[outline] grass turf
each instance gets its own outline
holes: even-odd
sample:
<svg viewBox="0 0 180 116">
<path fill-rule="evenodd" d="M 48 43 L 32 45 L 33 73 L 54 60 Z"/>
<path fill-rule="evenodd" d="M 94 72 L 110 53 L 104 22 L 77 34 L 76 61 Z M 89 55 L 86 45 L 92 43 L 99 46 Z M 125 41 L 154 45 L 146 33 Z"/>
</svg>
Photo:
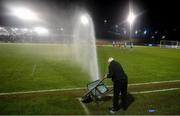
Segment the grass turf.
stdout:
<svg viewBox="0 0 180 116">
<path fill-rule="evenodd" d="M 85 92 L 77 90 L 75 91 L 68 91 L 56 92 L 46 93 L 28 94 L 16 95 L 4 96 L 0 96 L 0 113 L 3 114 L 65 114 L 63 115 L 70 114 L 76 114 L 81 115 L 86 113 L 81 105 L 77 99 L 78 98 Z M 162 114 L 166 115 L 179 114 L 179 109 L 180 107 L 178 103 L 180 102 L 179 100 L 180 90 L 176 90 L 174 91 L 170 91 L 153 93 L 139 94 L 129 94 L 128 96 L 129 105 L 127 110 L 125 111 L 121 110 L 116 114 L 157 114 Z M 112 97 L 106 97 L 106 99 L 105 99 L 98 104 L 94 102 L 89 103 L 85 105 L 91 114 L 101 115 L 108 114 L 109 114 L 107 108 L 112 105 L 111 101 Z M 152 108 L 156 110 L 156 111 L 152 113 L 147 111 Z M 142 89 L 140 89 L 136 88 L 136 91 L 142 90 L 143 85 L 138 87 Z M 155 90 L 154 86 L 150 85 L 148 85 L 150 90 L 154 88 Z M 132 92 L 134 88 L 130 88 L 129 91 Z M 143 90 L 147 90 L 146 88 Z M 180 87 L 179 84 L 178 87 Z M 163 85 L 162 88 L 164 88 Z"/>
<path fill-rule="evenodd" d="M 25 91 L 34 90 L 53 89 L 60 88 L 83 87 L 90 81 L 89 77 L 86 71 L 81 68 L 81 66 L 73 62 L 73 57 L 69 51 L 69 46 L 64 45 L 52 44 L 0 44 L 0 70 L 0 81 L 1 83 L 0 88 L 0 92 L 6 92 Z M 135 83 L 156 81 L 173 80 L 178 80 L 180 76 L 180 49 L 161 49 L 157 47 L 136 47 L 132 49 L 123 49 L 104 46 L 98 46 L 97 49 L 99 66 L 101 75 L 105 73 L 107 66 L 107 60 L 109 56 L 111 56 L 121 63 L 129 77 L 129 83 Z M 0 98 L 1 109 L 0 114 L 84 114 L 83 110 L 76 98 L 83 94 L 82 90 L 81 92 L 74 91 L 76 92 L 67 92 L 61 93 L 55 92 L 55 94 L 41 94 L 17 96 L 6 96 Z M 148 99 L 144 100 L 141 98 L 146 98 L 150 95 L 150 98 L 155 99 L 153 103 L 159 107 L 162 105 L 173 105 L 169 110 L 166 108 L 160 108 L 160 112 L 157 112 L 157 114 L 178 114 L 178 107 L 175 101 L 177 100 L 179 94 L 178 90 L 176 94 L 173 90 L 172 92 L 151 94 L 144 95 L 137 95 L 137 101 L 133 103 L 134 107 L 126 112 L 122 112 L 122 114 L 147 114 L 147 109 L 140 108 L 144 103 L 150 102 Z M 89 106 L 92 114 L 106 114 L 106 108 L 111 104 L 111 100 L 106 102 L 98 113 L 97 110 L 92 110 L 96 107 L 91 104 Z M 167 102 L 162 100 L 167 99 L 173 95 L 173 100 L 170 100 Z M 160 99 L 162 98 L 161 102 L 157 102 L 156 99 Z M 107 83 L 112 84 L 108 80 Z M 149 88 L 144 86 L 143 88 Z M 152 86 L 156 88 L 158 86 Z M 175 110 L 172 110 L 174 106 Z M 160 98 L 157 96 L 161 96 Z"/>
</svg>

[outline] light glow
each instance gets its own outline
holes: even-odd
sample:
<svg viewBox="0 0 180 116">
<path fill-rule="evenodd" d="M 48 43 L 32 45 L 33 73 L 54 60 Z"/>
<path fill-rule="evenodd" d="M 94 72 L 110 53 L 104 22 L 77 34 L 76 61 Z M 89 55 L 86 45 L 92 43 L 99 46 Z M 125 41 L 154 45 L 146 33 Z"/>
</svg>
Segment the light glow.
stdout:
<svg viewBox="0 0 180 116">
<path fill-rule="evenodd" d="M 81 23 L 85 25 L 87 25 L 89 22 L 88 17 L 84 15 L 83 14 L 80 18 Z"/>
<path fill-rule="evenodd" d="M 61 31 L 65 30 L 63 29 L 65 28 L 60 28 Z"/>
<path fill-rule="evenodd" d="M 144 35 L 148 34 L 147 33 L 146 29 L 144 32 Z"/>
<path fill-rule="evenodd" d="M 49 34 L 49 30 L 43 27 L 36 27 L 35 26 L 34 31 L 40 35 L 45 35 Z"/>
<path fill-rule="evenodd" d="M 28 32 L 30 30 L 27 28 L 23 28 L 22 31 L 24 32 Z"/>
<path fill-rule="evenodd" d="M 135 32 L 136 36 L 138 33 L 137 29 Z"/>
<path fill-rule="evenodd" d="M 136 17 L 133 12 L 130 12 L 128 16 L 127 20 L 130 25 L 132 25 L 135 20 Z"/>
<path fill-rule="evenodd" d="M 29 9 L 28 8 L 18 7 L 20 8 L 16 8 L 12 9 L 14 15 L 23 20 L 31 21 L 34 20 L 32 21 L 38 20 L 38 18 L 36 14 Z"/>
</svg>

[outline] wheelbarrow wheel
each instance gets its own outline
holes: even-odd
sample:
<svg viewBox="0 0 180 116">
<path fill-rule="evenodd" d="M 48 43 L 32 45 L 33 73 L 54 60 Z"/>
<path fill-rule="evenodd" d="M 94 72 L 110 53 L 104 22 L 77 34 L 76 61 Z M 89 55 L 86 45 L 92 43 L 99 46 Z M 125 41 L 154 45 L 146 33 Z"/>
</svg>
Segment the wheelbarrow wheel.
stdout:
<svg viewBox="0 0 180 116">
<path fill-rule="evenodd" d="M 83 96 L 81 101 L 84 103 L 89 103 L 93 101 L 93 99 L 90 94 Z"/>
</svg>

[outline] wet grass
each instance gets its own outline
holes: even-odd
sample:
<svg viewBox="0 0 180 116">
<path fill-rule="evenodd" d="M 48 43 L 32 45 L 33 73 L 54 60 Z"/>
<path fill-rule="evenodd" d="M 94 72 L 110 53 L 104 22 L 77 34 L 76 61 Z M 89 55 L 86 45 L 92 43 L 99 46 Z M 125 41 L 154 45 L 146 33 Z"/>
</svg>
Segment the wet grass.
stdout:
<svg viewBox="0 0 180 116">
<path fill-rule="evenodd" d="M 79 65 L 73 61 L 73 57 L 69 49 L 70 46 L 57 44 L 0 44 L 0 93 L 5 92 L 28 91 L 32 90 L 55 89 L 79 87 L 85 87 L 87 83 L 91 81 L 86 71 Z M 101 75 L 105 74 L 107 66 L 107 59 L 111 56 L 121 63 L 129 78 L 129 83 L 137 83 L 158 81 L 179 80 L 180 74 L 180 49 L 161 49 L 157 47 L 135 47 L 132 49 L 123 49 L 104 46 L 98 46 L 97 49 L 99 66 Z M 0 96 L 0 114 L 85 114 L 84 110 L 77 99 L 83 95 L 84 91 L 70 91 L 46 93 L 16 95 L 4 96 Z M 179 99 L 180 93 L 179 89 L 174 91 L 154 93 L 132 95 L 129 97 L 134 99 L 127 111 L 120 111 L 119 114 L 180 114 L 179 110 L 180 108 L 178 103 L 180 103 Z M 155 84 L 139 86 L 129 86 L 129 92 L 143 91 L 179 87 L 179 82 L 172 82 L 174 83 Z M 111 104 L 111 99 L 108 99 L 99 105 L 94 103 L 86 104 L 91 114 L 108 114 L 107 109 Z M 156 113 L 150 113 L 146 110 L 150 108 L 156 108 Z M 105 83 L 111 84 L 111 80 L 106 80 Z"/>
<path fill-rule="evenodd" d="M 86 113 L 78 100 L 78 98 L 82 97 L 83 93 L 84 95 L 85 90 L 74 90 L 70 91 L 49 92 L 41 93 L 26 94 L 16 95 L 12 95 L 0 96 L 0 114 L 55 114 L 63 114 L 61 115 L 72 114 L 81 115 Z M 169 115 L 176 114 L 176 115 L 180 113 L 179 110 L 180 107 L 178 103 L 180 102 L 179 100 L 180 90 L 169 91 L 163 92 L 150 93 L 142 94 L 130 94 L 135 91 L 139 91 L 156 90 L 156 86 L 160 86 L 159 87 L 158 89 L 162 89 L 167 88 L 167 86 L 159 84 L 155 84 L 153 85 L 146 85 L 145 89 L 143 85 L 138 85 L 129 87 L 128 102 L 128 108 L 125 112 L 121 109 L 116 113 L 119 114 L 134 114 L 138 115 L 142 114 L 146 114 L 150 115 L 159 114 Z M 85 104 L 86 108 L 89 110 L 90 114 L 103 115 L 109 114 L 107 108 L 112 105 L 112 97 L 108 97 L 108 95 L 106 95 L 106 97 L 101 101 L 100 101 L 98 105 L 96 102 L 92 102 L 87 104 Z M 155 112 L 149 112 L 149 109 L 155 109 Z M 172 87 L 180 87 L 180 84 L 176 84 L 178 85 Z M 133 88 L 135 87 L 136 89 Z"/>
</svg>

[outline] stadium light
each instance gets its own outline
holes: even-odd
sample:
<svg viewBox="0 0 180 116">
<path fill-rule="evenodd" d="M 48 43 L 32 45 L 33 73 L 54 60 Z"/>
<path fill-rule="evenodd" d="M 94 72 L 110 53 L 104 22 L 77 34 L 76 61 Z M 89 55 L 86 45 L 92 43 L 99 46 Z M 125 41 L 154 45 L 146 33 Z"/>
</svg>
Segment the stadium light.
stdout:
<svg viewBox="0 0 180 116">
<path fill-rule="evenodd" d="M 49 30 L 43 27 L 36 27 L 35 26 L 34 31 L 40 35 L 45 35 L 49 34 Z"/>
<path fill-rule="evenodd" d="M 144 35 L 148 34 L 147 33 L 146 29 L 145 31 L 144 29 Z"/>
<path fill-rule="evenodd" d="M 167 37 L 164 35 L 163 34 L 162 39 L 165 39 Z"/>
<path fill-rule="evenodd" d="M 135 32 L 136 36 L 138 33 L 137 29 Z"/>
<path fill-rule="evenodd" d="M 129 22 L 129 33 L 130 31 L 129 36 L 130 41 L 131 39 L 131 35 L 133 27 L 133 24 L 135 20 L 136 16 L 133 12 L 131 5 L 129 3 L 129 13 L 127 19 L 128 24 Z"/>
<path fill-rule="evenodd" d="M 107 19 L 106 20 L 105 18 L 104 23 L 107 23 Z"/>
<path fill-rule="evenodd" d="M 81 23 L 85 25 L 87 25 L 89 22 L 88 17 L 86 15 L 82 15 L 80 18 Z"/>
<path fill-rule="evenodd" d="M 130 25 L 131 26 L 134 22 L 136 17 L 135 17 L 134 13 L 130 11 L 128 16 L 127 20 Z"/>
<path fill-rule="evenodd" d="M 23 28 L 22 31 L 25 32 L 29 31 L 29 29 L 27 28 Z"/>
<path fill-rule="evenodd" d="M 32 21 L 38 20 L 38 18 L 36 14 L 34 12 L 27 8 L 21 7 L 17 7 L 19 8 L 14 8 L 12 9 L 13 15 L 14 15 L 23 20 Z"/>
</svg>

